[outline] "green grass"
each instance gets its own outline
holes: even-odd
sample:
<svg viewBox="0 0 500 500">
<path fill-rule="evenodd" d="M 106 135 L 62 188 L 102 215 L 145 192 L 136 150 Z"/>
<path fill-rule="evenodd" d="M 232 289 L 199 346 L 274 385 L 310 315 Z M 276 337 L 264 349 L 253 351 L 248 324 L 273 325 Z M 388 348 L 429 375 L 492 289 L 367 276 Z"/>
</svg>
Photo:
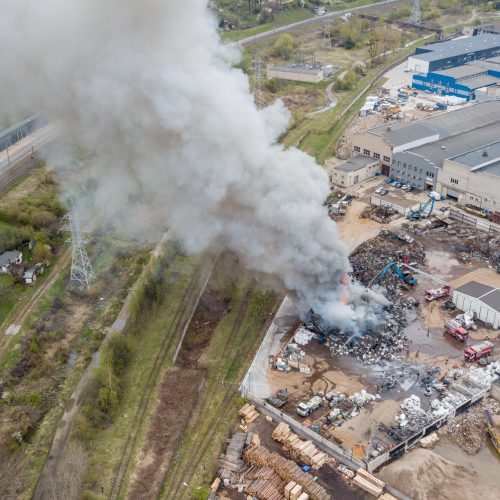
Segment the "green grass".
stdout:
<svg viewBox="0 0 500 500">
<path fill-rule="evenodd" d="M 134 336 L 130 335 L 134 354 L 131 362 L 123 379 L 123 396 L 111 425 L 101 431 L 95 430 L 95 439 L 89 445 L 90 462 L 92 466 L 88 478 L 91 488 L 94 484 L 100 492 L 100 485 L 105 485 L 105 491 L 109 492 L 129 433 L 131 424 L 145 388 L 146 383 L 160 347 L 174 320 L 175 315 L 183 296 L 184 292 L 195 269 L 196 259 L 184 257 L 177 255 L 174 267 L 166 273 L 162 281 L 165 287 L 165 296 L 154 316 L 149 312 L 137 319 Z M 142 433 L 147 429 L 147 425 L 143 425 L 137 441 L 141 442 Z M 172 356 L 166 356 L 164 368 L 168 367 Z M 155 405 L 155 398 L 151 397 L 150 406 Z M 156 379 L 155 385 L 161 381 Z M 173 282 L 171 287 L 168 282 Z M 149 408 L 147 414 L 151 413 Z"/>
</svg>

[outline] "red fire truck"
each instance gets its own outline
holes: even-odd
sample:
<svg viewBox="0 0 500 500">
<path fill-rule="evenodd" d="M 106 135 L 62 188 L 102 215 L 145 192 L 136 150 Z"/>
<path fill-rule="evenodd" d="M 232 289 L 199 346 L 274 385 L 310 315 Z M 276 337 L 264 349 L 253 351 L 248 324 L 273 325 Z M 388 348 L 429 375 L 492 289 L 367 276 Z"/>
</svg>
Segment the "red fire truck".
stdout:
<svg viewBox="0 0 500 500">
<path fill-rule="evenodd" d="M 472 362 L 487 357 L 491 355 L 493 351 L 493 344 L 489 341 L 483 341 L 481 343 L 469 346 L 468 348 L 464 350 L 464 357 L 466 361 Z"/>
<path fill-rule="evenodd" d="M 448 320 L 445 324 L 445 333 L 449 334 L 461 342 L 465 342 L 468 337 L 468 333 L 466 329 L 461 326 L 457 321 L 453 320 Z"/>
</svg>

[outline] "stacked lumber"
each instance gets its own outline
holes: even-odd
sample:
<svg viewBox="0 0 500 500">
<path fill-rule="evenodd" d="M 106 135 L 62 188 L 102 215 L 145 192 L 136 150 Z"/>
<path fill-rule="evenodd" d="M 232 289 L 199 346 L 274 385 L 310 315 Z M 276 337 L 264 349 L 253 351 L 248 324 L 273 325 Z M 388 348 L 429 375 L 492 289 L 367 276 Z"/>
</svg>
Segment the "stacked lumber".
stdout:
<svg viewBox="0 0 500 500">
<path fill-rule="evenodd" d="M 302 487 L 296 483 L 292 481 L 292 482 L 288 483 L 285 489 L 285 500 L 309 500 L 309 495 L 302 491 Z"/>
<path fill-rule="evenodd" d="M 247 403 L 239 410 L 239 414 L 242 418 L 245 424 L 247 425 L 253 422 L 259 415 L 254 406 Z"/>
<path fill-rule="evenodd" d="M 380 496 L 385 486 L 385 483 L 371 474 L 365 470 L 360 468 L 356 471 L 357 474 L 353 481 L 353 483 L 365 491 L 377 497 Z"/>
<path fill-rule="evenodd" d="M 386 492 L 379 497 L 379 500 L 397 500 L 397 498 L 390 494 Z"/>
<path fill-rule="evenodd" d="M 311 475 L 303 472 L 296 463 L 283 457 L 276 453 L 271 452 L 263 446 L 248 445 L 243 454 L 244 461 L 248 464 L 261 467 L 265 466 L 273 469 L 280 477 L 283 481 L 290 482 L 292 481 L 301 486 L 304 492 L 308 495 L 311 500 L 330 500 L 330 496 L 325 489 L 314 481 Z"/>
<path fill-rule="evenodd" d="M 228 439 L 228 444 L 227 449 L 225 454 L 221 454 L 219 460 L 219 465 L 221 469 L 225 469 L 232 472 L 236 472 L 241 470 L 244 464 L 242 458 L 241 458 L 247 435 L 243 433 L 235 433 L 229 441 Z"/>
<path fill-rule="evenodd" d="M 274 430 L 272 434 L 273 439 L 283 444 L 284 450 L 291 454 L 293 458 L 306 464 L 309 465 L 316 470 L 323 466 L 327 460 L 328 456 L 317 448 L 311 441 L 304 441 L 291 431 L 289 425 L 281 422 Z"/>
<path fill-rule="evenodd" d="M 283 496 L 282 492 L 285 484 L 281 478 L 272 468 L 265 466 L 252 466 L 245 472 L 245 477 L 250 480 L 245 489 L 246 493 L 261 500 L 282 500 Z"/>
</svg>

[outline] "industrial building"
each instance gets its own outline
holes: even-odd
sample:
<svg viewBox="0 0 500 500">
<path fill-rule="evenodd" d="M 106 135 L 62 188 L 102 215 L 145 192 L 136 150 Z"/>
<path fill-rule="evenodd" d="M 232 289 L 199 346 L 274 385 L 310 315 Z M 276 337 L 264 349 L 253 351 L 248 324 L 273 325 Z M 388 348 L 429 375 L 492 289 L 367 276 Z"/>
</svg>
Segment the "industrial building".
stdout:
<svg viewBox="0 0 500 500">
<path fill-rule="evenodd" d="M 466 312 L 474 312 L 480 320 L 496 328 L 500 328 L 500 290 L 491 286 L 475 281 L 471 281 L 463 285 L 453 291 L 453 301 L 458 308 Z"/>
<path fill-rule="evenodd" d="M 434 189 L 437 179 L 437 169 L 441 167 L 443 160 L 493 142 L 498 139 L 498 129 L 500 125 L 500 99 L 488 102 L 483 102 L 451 111 L 434 115 L 422 120 L 411 122 L 398 122 L 369 129 L 352 135 L 353 154 L 362 154 L 381 161 L 381 175 L 390 175 L 409 183 L 414 187 L 421 189 Z M 413 153 L 410 160 L 404 152 Z M 449 143 L 436 143 L 449 139 Z M 427 145 L 429 149 L 417 149 Z"/>
<path fill-rule="evenodd" d="M 496 95 L 496 91 L 500 88 L 500 56 L 483 61 L 476 61 L 460 66 L 445 70 L 436 70 L 423 75 L 417 74 L 413 75 L 412 87 L 421 90 L 442 95 L 450 95 L 459 97 L 468 100 L 476 99 L 476 91 L 483 89 L 485 93 L 489 93 L 487 89 L 491 88 L 495 91 L 490 92 L 491 95 Z"/>
<path fill-rule="evenodd" d="M 324 80 L 325 74 L 322 64 L 313 64 L 309 65 L 297 64 L 286 66 L 268 66 L 266 69 L 268 79 L 274 78 L 288 80 L 298 81 L 312 83 L 318 83 Z"/>
<path fill-rule="evenodd" d="M 380 174 L 380 161 L 369 156 L 359 154 L 354 156 L 350 159 L 343 163 L 334 167 L 332 174 L 332 182 L 337 185 L 344 187 L 350 187 L 378 174 Z"/>
<path fill-rule="evenodd" d="M 495 142 L 447 159 L 443 162 L 443 166 L 438 173 L 436 190 L 444 196 L 455 200 L 462 205 L 469 204 L 492 211 L 498 211 L 500 207 L 500 140 Z M 497 126 L 497 139 L 499 136 L 499 131 Z"/>
<path fill-rule="evenodd" d="M 500 55 L 500 35 L 491 33 L 488 33 L 475 36 L 455 39 L 445 42 L 433 43 L 417 48 L 415 54 L 408 58 L 408 69 L 421 73 L 426 73 L 460 66 L 472 61 L 493 58 Z"/>
</svg>

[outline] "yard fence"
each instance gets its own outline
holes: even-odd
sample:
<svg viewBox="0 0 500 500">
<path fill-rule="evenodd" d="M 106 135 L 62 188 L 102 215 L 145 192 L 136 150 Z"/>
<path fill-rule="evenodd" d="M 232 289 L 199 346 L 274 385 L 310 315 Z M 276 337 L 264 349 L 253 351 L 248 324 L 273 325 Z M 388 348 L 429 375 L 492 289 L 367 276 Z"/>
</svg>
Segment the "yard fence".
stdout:
<svg viewBox="0 0 500 500">
<path fill-rule="evenodd" d="M 473 226 L 480 230 L 490 233 L 494 232 L 500 234 L 500 225 L 490 222 L 486 220 L 482 220 L 475 217 L 458 211 L 450 208 L 450 213 L 449 217 L 453 219 Z"/>
</svg>

